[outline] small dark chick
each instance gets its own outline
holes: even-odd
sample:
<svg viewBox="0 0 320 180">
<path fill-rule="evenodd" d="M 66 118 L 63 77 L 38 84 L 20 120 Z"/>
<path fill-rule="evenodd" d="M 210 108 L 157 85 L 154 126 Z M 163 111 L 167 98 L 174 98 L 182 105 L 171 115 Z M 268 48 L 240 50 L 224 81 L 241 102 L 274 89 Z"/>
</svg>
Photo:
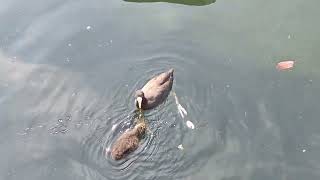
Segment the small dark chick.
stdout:
<svg viewBox="0 0 320 180">
<path fill-rule="evenodd" d="M 136 150 L 139 146 L 140 141 L 146 131 L 146 124 L 143 122 L 139 122 L 141 123 L 136 124 L 134 128 L 129 130 L 121 135 L 112 146 L 111 155 L 114 160 L 120 160 L 124 158 L 132 152 Z"/>
</svg>

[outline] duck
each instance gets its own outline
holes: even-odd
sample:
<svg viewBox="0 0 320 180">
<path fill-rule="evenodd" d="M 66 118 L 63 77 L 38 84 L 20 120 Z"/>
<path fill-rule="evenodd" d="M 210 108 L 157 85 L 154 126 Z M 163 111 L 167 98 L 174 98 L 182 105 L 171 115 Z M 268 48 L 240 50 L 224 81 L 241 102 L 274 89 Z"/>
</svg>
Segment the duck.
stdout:
<svg viewBox="0 0 320 180">
<path fill-rule="evenodd" d="M 152 78 L 140 89 L 135 92 L 135 106 L 139 109 L 145 110 L 149 110 L 154 108 L 165 101 L 169 94 L 172 88 L 174 78 L 173 73 L 174 73 L 174 69 L 172 68 L 168 70 L 159 74 Z"/>
<path fill-rule="evenodd" d="M 115 142 L 112 147 L 111 152 L 111 157 L 115 160 L 120 160 L 124 158 L 134 151 L 139 147 L 140 140 L 141 140 L 146 131 L 146 125 L 144 122 L 140 122 L 135 125 L 133 129 L 131 129 L 122 134 Z"/>
</svg>

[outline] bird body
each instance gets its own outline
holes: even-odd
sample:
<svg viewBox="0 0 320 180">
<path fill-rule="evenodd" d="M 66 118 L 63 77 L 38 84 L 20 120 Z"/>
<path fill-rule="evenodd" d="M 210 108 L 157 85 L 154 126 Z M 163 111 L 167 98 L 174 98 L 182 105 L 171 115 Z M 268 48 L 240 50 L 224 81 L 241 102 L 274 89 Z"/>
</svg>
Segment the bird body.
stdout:
<svg viewBox="0 0 320 180">
<path fill-rule="evenodd" d="M 173 75 L 174 70 L 172 69 L 169 70 L 158 75 L 149 80 L 142 88 L 136 92 L 136 106 L 141 109 L 146 110 L 154 108 L 166 100 L 172 88 L 174 78 Z"/>
<path fill-rule="evenodd" d="M 174 78 L 173 75 L 174 70 L 172 69 L 157 75 L 149 80 L 141 89 L 136 91 L 136 96 L 135 94 L 136 99 L 135 103 L 139 110 L 140 114 L 139 119 L 143 119 L 143 121 L 138 122 L 133 129 L 131 129 L 121 135 L 112 146 L 111 155 L 114 160 L 119 160 L 125 157 L 130 153 L 136 150 L 139 146 L 140 141 L 142 137 L 145 133 L 147 129 L 146 124 L 143 118 L 142 110 L 146 110 L 154 108 L 166 100 L 172 88 Z"/>
<path fill-rule="evenodd" d="M 140 141 L 146 130 L 146 124 L 143 122 L 136 124 L 134 128 L 129 130 L 121 135 L 112 146 L 111 155 L 114 160 L 119 160 L 125 157 L 131 153 L 132 152 L 136 150 L 139 146 Z"/>
</svg>

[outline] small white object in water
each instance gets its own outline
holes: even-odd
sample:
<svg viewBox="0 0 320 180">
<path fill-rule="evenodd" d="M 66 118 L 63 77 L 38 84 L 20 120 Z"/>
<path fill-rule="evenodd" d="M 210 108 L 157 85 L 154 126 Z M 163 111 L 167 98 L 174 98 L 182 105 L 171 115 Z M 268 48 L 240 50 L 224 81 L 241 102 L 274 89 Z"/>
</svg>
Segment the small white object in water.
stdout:
<svg viewBox="0 0 320 180">
<path fill-rule="evenodd" d="M 193 129 L 195 128 L 194 124 L 190 121 L 188 121 L 190 120 L 186 121 L 186 124 L 188 128 Z"/>
<path fill-rule="evenodd" d="M 178 110 L 178 111 L 182 118 L 183 118 L 187 115 L 187 111 L 185 109 L 179 102 L 178 98 L 174 92 L 173 94 L 175 98 L 175 100 Z"/>
<path fill-rule="evenodd" d="M 112 127 L 111 131 L 112 129 L 112 131 L 116 129 L 114 128 L 116 128 L 118 124 L 114 124 Z"/>
<path fill-rule="evenodd" d="M 291 39 L 291 35 L 289 33 L 288 38 L 289 39 Z"/>
<path fill-rule="evenodd" d="M 187 115 L 187 112 L 184 107 L 183 108 L 181 104 L 178 104 L 178 108 L 180 112 L 181 111 L 184 115 Z"/>
<path fill-rule="evenodd" d="M 68 46 L 71 47 L 72 45 L 73 44 L 69 43 Z"/>
<path fill-rule="evenodd" d="M 183 114 L 182 110 L 179 109 L 179 105 L 178 107 L 178 111 L 181 117 L 184 118 L 184 114 Z"/>
<path fill-rule="evenodd" d="M 92 28 L 91 26 L 87 26 L 86 29 L 89 30 Z"/>
<path fill-rule="evenodd" d="M 181 143 L 178 147 L 178 149 L 183 150 L 184 148 Z"/>
<path fill-rule="evenodd" d="M 109 153 L 110 151 L 110 147 L 107 147 L 106 149 L 106 153 Z"/>
<path fill-rule="evenodd" d="M 303 149 L 302 151 L 303 153 L 306 152 L 306 149 Z"/>
</svg>

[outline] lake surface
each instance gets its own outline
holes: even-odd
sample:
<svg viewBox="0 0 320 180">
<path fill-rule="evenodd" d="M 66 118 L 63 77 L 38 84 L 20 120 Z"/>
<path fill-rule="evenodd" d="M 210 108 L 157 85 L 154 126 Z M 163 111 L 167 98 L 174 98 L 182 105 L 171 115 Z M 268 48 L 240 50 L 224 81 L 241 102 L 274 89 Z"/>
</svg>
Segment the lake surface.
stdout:
<svg viewBox="0 0 320 180">
<path fill-rule="evenodd" d="M 320 50 L 319 0 L 305 1 L 298 0 L 266 1 L 259 0 L 237 1 L 204 1 L 192 7 L 186 3 L 148 2 L 130 2 L 117 0 L 67 1 L 32 0 L 28 1 L 0 0 L 0 156 L 0 180 L 54 180 L 58 179 L 79 180 L 166 180 L 171 179 L 180 180 L 315 180 L 320 179 L 320 94 Z M 175 79 L 173 89 L 188 115 L 181 116 L 172 93 L 165 103 L 145 114 L 151 132 L 144 138 L 139 149 L 122 161 L 113 161 L 107 151 L 118 136 L 133 125 L 135 107 L 133 95 L 151 77 L 170 68 L 175 68 Z M 278 61 L 295 59 L 295 68 L 287 71 L 278 71 L 275 67 Z M 185 124 L 190 120 L 196 128 L 191 129 Z"/>
</svg>

